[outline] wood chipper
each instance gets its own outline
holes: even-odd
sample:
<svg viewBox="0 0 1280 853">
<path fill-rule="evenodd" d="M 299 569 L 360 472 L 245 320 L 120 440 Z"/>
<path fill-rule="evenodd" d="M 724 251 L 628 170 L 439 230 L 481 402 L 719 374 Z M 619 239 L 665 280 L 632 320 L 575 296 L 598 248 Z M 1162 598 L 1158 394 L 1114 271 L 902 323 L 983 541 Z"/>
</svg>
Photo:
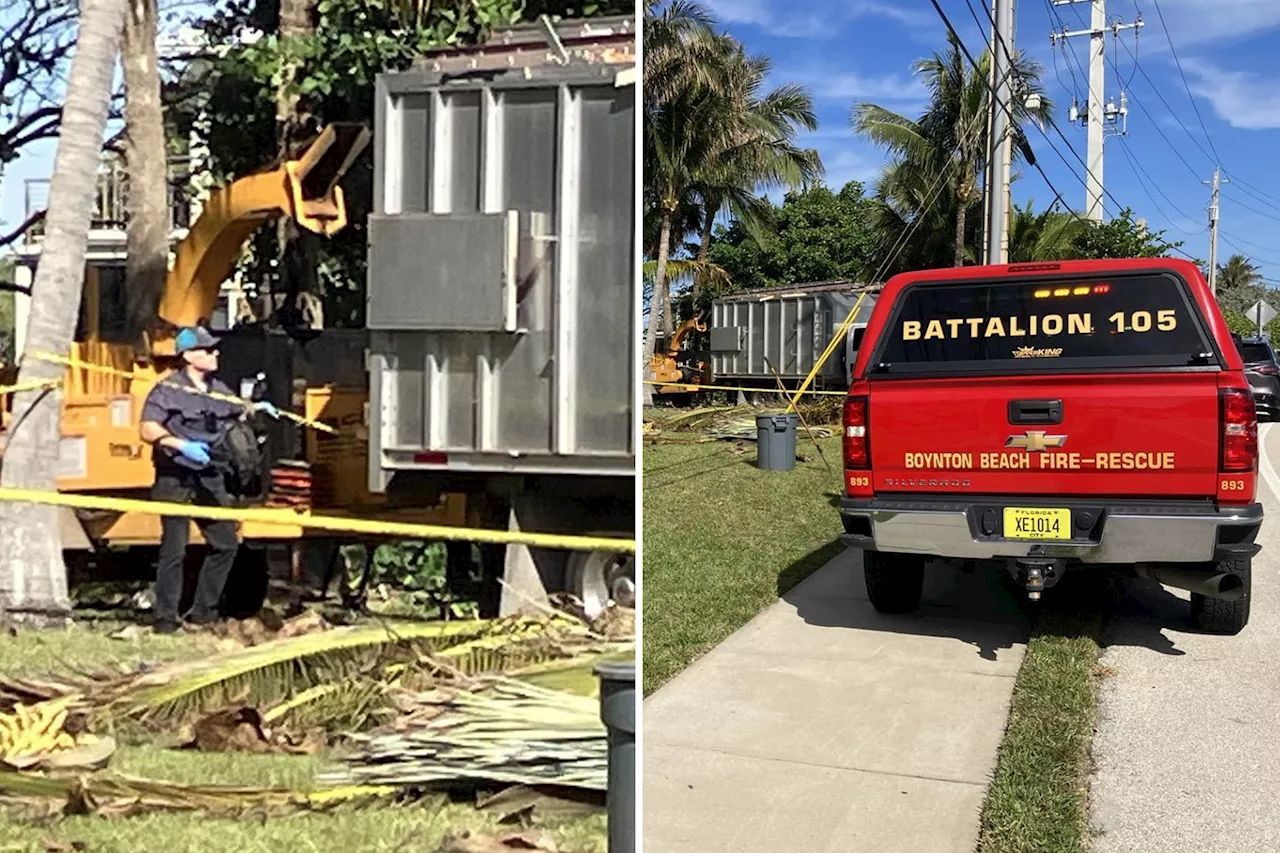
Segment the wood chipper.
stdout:
<svg viewBox="0 0 1280 853">
<path fill-rule="evenodd" d="M 117 271 L 95 264 L 87 266 L 81 330 L 66 360 L 57 486 L 60 492 L 127 498 L 145 497 L 155 477 L 150 448 L 139 436 L 139 417 L 148 392 L 173 368 L 173 334 L 178 328 L 210 321 L 220 289 L 248 240 L 258 228 L 281 217 L 290 217 L 300 228 L 331 237 L 348 223 L 340 180 L 369 142 L 369 129 L 359 124 L 337 124 L 326 127 L 297 157 L 214 190 L 184 238 L 177 243 L 154 325 L 141 346 L 103 338 L 103 314 L 119 314 L 125 295 L 122 288 L 103 286 Z M 273 499 L 273 464 L 285 455 L 298 460 L 307 486 L 300 500 L 295 486 L 289 506 L 312 510 L 317 483 L 321 492 L 320 508 L 328 512 L 355 512 L 386 504 L 367 490 L 361 433 L 367 391 L 363 368 L 365 331 L 336 329 L 296 341 L 287 334 L 247 326 L 221 334 L 226 360 L 220 375 L 244 398 L 265 398 L 324 426 L 324 430 L 273 424 L 263 432 L 265 466 L 262 492 L 249 502 L 263 505 Z M 124 556 L 136 563 L 136 550 L 159 545 L 160 519 L 151 513 L 61 509 L 63 542 L 70 563 Z M 265 543 L 299 544 L 307 532 L 300 528 L 246 521 L 241 524 L 242 547 L 238 586 L 249 591 L 237 609 L 255 610 L 265 590 Z M 448 494 L 430 506 L 399 514 L 404 520 L 457 525 L 467 522 L 465 497 Z M 192 543 L 202 541 L 193 524 Z"/>
</svg>

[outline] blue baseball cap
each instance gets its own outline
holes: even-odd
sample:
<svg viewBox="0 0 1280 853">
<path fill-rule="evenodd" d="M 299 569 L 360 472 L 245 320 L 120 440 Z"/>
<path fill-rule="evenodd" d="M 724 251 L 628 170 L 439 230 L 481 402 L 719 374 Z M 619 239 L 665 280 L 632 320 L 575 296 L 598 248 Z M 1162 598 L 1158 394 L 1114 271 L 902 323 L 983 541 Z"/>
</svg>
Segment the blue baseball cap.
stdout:
<svg viewBox="0 0 1280 853">
<path fill-rule="evenodd" d="M 191 350 L 201 349 L 208 350 L 217 349 L 220 340 L 202 327 L 186 327 L 179 331 L 175 339 L 175 350 L 178 355 Z"/>
</svg>

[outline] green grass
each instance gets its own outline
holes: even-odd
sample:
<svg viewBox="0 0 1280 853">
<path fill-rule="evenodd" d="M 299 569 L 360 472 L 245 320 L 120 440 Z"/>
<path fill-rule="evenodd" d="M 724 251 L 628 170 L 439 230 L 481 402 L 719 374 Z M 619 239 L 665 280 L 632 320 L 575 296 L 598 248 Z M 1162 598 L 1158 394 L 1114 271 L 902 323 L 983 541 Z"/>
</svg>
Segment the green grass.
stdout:
<svg viewBox="0 0 1280 853">
<path fill-rule="evenodd" d="M 646 444 L 643 451 L 643 593 L 644 620 L 643 689 L 648 695 L 840 551 L 840 524 L 836 507 L 842 484 L 840 438 L 822 439 L 821 445 L 832 470 L 827 471 L 802 429 L 797 443 L 800 452 L 812 458 L 786 473 L 757 470 L 754 444 L 743 455 L 735 454 L 731 442 L 692 444 Z"/>
<path fill-rule="evenodd" d="M 139 663 L 154 663 L 212 653 L 216 648 L 216 640 L 208 634 L 190 634 L 154 635 L 149 628 L 140 628 L 137 637 L 130 639 L 110 639 L 109 635 L 131 623 L 111 620 L 96 621 L 82 620 L 67 629 L 50 629 L 42 630 L 18 629 L 16 636 L 5 637 L 0 643 L 0 672 L 10 677 L 33 676 L 56 671 L 94 671 L 105 668 L 134 670 Z"/>
<path fill-rule="evenodd" d="M 478 812 L 470 805 L 433 797 L 413 803 L 346 806 L 330 811 L 286 814 L 265 819 L 259 815 L 235 819 L 184 813 L 157 813 L 108 819 L 92 816 L 31 820 L 29 811 L 0 809 L 0 853 L 38 853 L 78 843 L 93 853 L 286 853 L 435 850 L 446 833 L 464 830 L 499 835 L 511 830 L 498 825 L 496 815 Z M 159 638 L 144 630 L 136 640 L 108 640 L 105 634 L 120 627 L 119 623 L 87 623 L 68 630 L 23 631 L 0 642 L 0 673 L 31 676 L 72 667 L 79 669 L 202 656 L 212 653 L 215 647 L 210 636 L 181 634 Z M 126 774 L 186 784 L 308 788 L 326 757 L 178 751 L 148 745 L 122 746 L 113 758 L 110 769 Z M 570 853 L 606 853 L 607 824 L 602 814 L 568 820 L 558 819 L 538 823 L 551 832 L 561 850 Z"/>
<path fill-rule="evenodd" d="M 1100 648 L 1097 640 L 1101 627 L 1098 599 L 1069 588 L 1065 586 L 1046 595 L 1045 609 L 1036 621 L 1014 688 L 1010 717 L 981 815 L 978 853 L 1088 853 L 1093 842 L 1088 813 L 1089 754 L 1097 713 L 1097 670 Z"/>
</svg>

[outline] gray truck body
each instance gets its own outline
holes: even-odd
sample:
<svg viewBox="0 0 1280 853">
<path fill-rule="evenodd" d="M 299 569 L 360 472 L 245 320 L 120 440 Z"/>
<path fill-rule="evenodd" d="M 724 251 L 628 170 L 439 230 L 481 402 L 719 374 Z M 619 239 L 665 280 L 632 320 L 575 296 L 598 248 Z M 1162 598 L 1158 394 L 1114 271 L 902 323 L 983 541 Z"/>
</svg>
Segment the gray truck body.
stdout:
<svg viewBox="0 0 1280 853">
<path fill-rule="evenodd" d="M 639 324 L 635 261 L 635 32 L 632 18 L 603 18 L 555 25 L 559 44 L 537 25 L 501 31 L 479 48 L 430 55 L 412 71 L 380 75 L 377 82 L 374 213 L 369 218 L 368 295 L 371 489 L 382 492 L 400 471 L 445 472 L 455 475 L 634 475 L 636 438 L 634 421 L 635 369 L 633 346 Z"/>
<path fill-rule="evenodd" d="M 743 383 L 775 386 L 774 370 L 789 385 L 804 380 L 831 341 L 832 336 L 851 311 L 862 293 L 867 292 L 850 332 L 837 352 L 823 366 L 815 378 L 817 385 L 847 388 L 850 368 L 876 300 L 877 288 L 850 282 L 825 282 L 768 290 L 742 292 L 717 299 L 713 304 L 710 326 L 711 363 L 714 382 L 724 384 Z"/>
</svg>

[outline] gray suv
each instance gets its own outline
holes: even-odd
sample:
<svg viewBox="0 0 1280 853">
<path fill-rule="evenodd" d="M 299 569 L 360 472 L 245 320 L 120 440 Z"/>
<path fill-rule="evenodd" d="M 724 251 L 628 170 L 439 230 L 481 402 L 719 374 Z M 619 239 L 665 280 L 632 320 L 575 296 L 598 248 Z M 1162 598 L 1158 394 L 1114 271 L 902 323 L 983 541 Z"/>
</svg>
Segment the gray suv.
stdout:
<svg viewBox="0 0 1280 853">
<path fill-rule="evenodd" d="M 1259 421 L 1275 421 L 1280 415 L 1280 365 L 1277 361 L 1276 353 L 1268 341 L 1258 338 L 1237 338 L 1237 346 L 1244 364 L 1246 376 L 1251 388 Z"/>
</svg>

